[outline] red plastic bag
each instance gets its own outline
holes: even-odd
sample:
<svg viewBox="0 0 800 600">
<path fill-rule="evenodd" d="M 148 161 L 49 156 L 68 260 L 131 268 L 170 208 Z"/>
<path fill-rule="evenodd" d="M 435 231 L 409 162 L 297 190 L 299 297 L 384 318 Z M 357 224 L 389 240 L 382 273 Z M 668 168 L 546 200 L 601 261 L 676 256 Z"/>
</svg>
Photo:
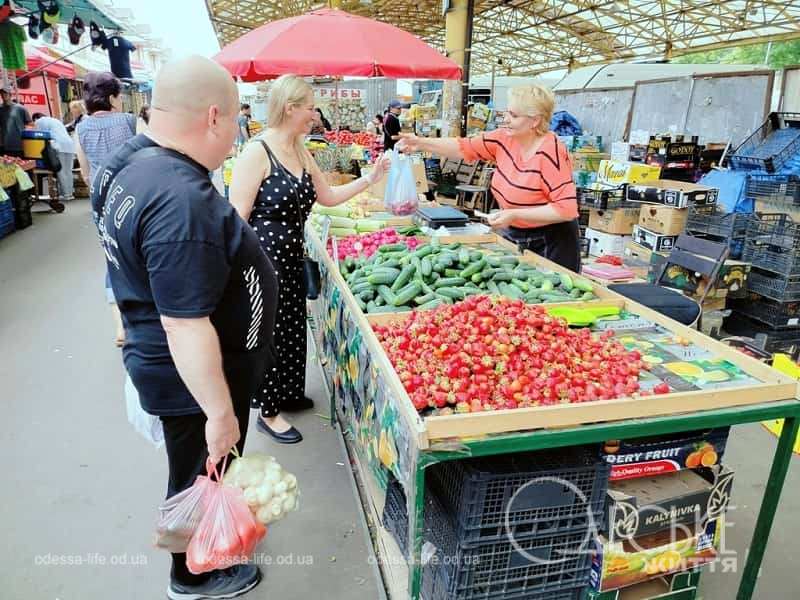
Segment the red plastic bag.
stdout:
<svg viewBox="0 0 800 600">
<path fill-rule="evenodd" d="M 207 476 L 198 476 L 192 486 L 168 499 L 159 507 L 160 515 L 156 528 L 155 546 L 176 553 L 185 552 L 194 533 L 204 513 L 208 503 L 209 493 L 213 488 L 214 482 Z"/>
<path fill-rule="evenodd" d="M 241 490 L 220 482 L 221 478 L 214 467 L 216 481 L 211 481 L 211 488 L 207 496 L 208 502 L 203 515 L 188 545 L 186 563 L 190 573 L 199 574 L 218 569 L 223 569 L 248 561 L 258 543 L 266 534 L 266 528 L 254 518 L 243 497 Z"/>
</svg>

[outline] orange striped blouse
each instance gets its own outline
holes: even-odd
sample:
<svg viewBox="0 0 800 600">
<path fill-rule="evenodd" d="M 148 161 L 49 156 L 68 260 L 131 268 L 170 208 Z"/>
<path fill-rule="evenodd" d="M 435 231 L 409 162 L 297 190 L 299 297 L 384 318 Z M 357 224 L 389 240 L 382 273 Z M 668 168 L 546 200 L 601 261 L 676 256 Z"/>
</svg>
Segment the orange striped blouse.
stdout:
<svg viewBox="0 0 800 600">
<path fill-rule="evenodd" d="M 578 208 L 571 161 L 567 149 L 554 133 L 548 132 L 536 154 L 524 161 L 519 143 L 504 129 L 497 130 L 472 137 L 459 139 L 459 145 L 464 158 L 470 162 L 481 160 L 494 162 L 496 166 L 490 186 L 500 208 L 527 208 L 550 203 L 567 222 L 578 217 Z M 515 221 L 511 224 L 516 227 L 527 228 L 542 226 L 522 221 Z"/>
</svg>

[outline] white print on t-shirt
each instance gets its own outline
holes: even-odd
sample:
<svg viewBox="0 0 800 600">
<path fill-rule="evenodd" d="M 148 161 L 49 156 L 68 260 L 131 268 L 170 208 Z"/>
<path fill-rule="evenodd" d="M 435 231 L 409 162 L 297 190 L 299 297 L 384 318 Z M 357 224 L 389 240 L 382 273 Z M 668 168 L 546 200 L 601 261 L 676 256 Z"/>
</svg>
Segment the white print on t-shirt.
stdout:
<svg viewBox="0 0 800 600">
<path fill-rule="evenodd" d="M 125 219 L 131 212 L 137 201 L 133 195 L 124 196 L 124 188 L 120 185 L 115 185 L 109 194 L 103 207 L 103 214 L 98 220 L 98 227 L 100 234 L 102 244 L 108 261 L 114 265 L 117 269 L 120 269 L 119 259 L 115 256 L 115 252 L 118 248 L 117 240 L 110 235 L 106 225 L 106 221 L 111 214 L 113 225 L 116 230 L 120 229 Z M 121 196 L 121 201 L 117 202 Z"/>
<path fill-rule="evenodd" d="M 244 274 L 250 300 L 251 318 L 246 341 L 246 346 L 247 350 L 253 350 L 258 339 L 258 333 L 260 328 L 263 312 L 262 292 L 259 277 L 254 266 L 251 266 Z"/>
</svg>

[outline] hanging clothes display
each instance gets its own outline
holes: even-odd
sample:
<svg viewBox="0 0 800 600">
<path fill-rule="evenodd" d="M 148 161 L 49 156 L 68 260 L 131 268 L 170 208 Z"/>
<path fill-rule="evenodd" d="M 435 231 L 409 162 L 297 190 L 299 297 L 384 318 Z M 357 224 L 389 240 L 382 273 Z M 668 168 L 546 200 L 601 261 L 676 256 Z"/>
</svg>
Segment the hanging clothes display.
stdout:
<svg viewBox="0 0 800 600">
<path fill-rule="evenodd" d="M 130 54 L 137 48 L 130 42 L 118 34 L 108 38 L 104 47 L 108 53 L 112 73 L 117 77 L 121 79 L 133 79 L 130 64 Z"/>
<path fill-rule="evenodd" d="M 85 25 L 83 20 L 76 14 L 68 27 L 68 36 L 71 44 L 78 45 L 82 36 L 85 32 Z"/>
<path fill-rule="evenodd" d="M 33 14 L 30 14 L 28 24 L 28 34 L 31 39 L 38 39 L 40 31 L 40 21 L 37 15 Z"/>
<path fill-rule="evenodd" d="M 27 70 L 27 64 L 23 45 L 27 37 L 24 28 L 8 20 L 0 24 L 0 51 L 2 54 L 3 67 L 9 70 Z"/>
<path fill-rule="evenodd" d="M 90 25 L 90 36 L 92 43 L 93 47 L 101 47 L 105 48 L 105 44 L 107 40 L 105 32 L 101 29 L 97 23 L 91 20 Z"/>
</svg>

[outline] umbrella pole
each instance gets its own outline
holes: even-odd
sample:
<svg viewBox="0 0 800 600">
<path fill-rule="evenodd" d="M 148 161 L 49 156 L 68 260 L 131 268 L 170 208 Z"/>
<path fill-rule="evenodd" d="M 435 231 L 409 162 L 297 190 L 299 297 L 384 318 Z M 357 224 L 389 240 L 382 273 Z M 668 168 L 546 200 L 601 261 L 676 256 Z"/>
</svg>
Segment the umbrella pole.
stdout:
<svg viewBox="0 0 800 600">
<path fill-rule="evenodd" d="M 335 121 L 335 130 L 339 130 L 341 126 L 340 118 L 339 103 L 339 80 L 337 76 L 335 79 L 335 95 L 334 99 Z"/>
</svg>

